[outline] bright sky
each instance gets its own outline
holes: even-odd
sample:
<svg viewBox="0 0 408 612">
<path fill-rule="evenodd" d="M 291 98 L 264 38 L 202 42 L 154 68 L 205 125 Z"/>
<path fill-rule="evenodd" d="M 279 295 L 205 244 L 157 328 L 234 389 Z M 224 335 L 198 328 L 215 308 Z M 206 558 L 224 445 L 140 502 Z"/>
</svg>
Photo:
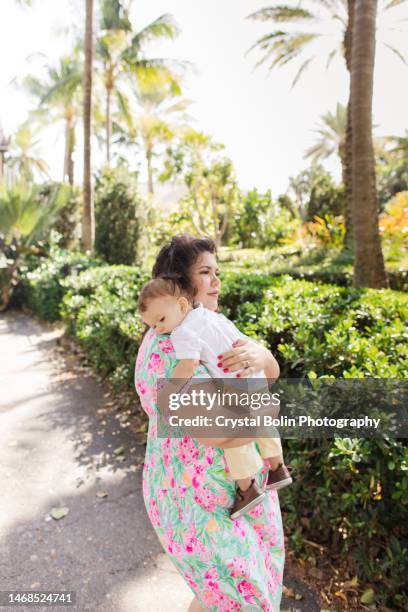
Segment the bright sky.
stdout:
<svg viewBox="0 0 408 612">
<path fill-rule="evenodd" d="M 300 62 L 269 73 L 263 68 L 253 70 L 258 56 L 255 51 L 245 58 L 245 53 L 255 40 L 272 29 L 270 24 L 244 19 L 248 14 L 259 8 L 273 4 L 272 0 L 163 0 L 138 0 L 134 4 L 134 25 L 138 30 L 163 13 L 171 12 L 183 32 L 176 41 L 161 43 L 152 49 L 151 56 L 187 59 L 196 66 L 197 72 L 187 78 L 185 96 L 195 101 L 191 113 L 197 120 L 195 126 L 226 145 L 226 152 L 234 161 L 240 185 L 245 188 L 271 189 L 275 196 L 286 190 L 288 178 L 306 168 L 308 163 L 303 157 L 305 150 L 314 142 L 316 125 L 320 117 L 329 110 L 334 111 L 337 102 L 346 103 L 348 94 L 348 80 L 343 61 L 337 58 L 326 73 L 325 58 L 334 41 L 340 41 L 339 25 L 335 22 L 323 24 L 320 29 L 325 35 L 315 48 L 317 59 L 292 91 L 291 84 Z M 70 42 L 61 32 L 62 27 L 76 20 L 81 25 L 82 0 L 36 0 L 36 8 L 22 11 L 13 0 L 1 0 L 0 27 L 0 55 L 3 59 L 0 71 L 0 119 L 7 134 L 11 133 L 26 116 L 29 106 L 28 99 L 9 84 L 14 77 L 20 77 L 32 71 L 36 63 L 26 61 L 29 54 L 42 53 L 55 60 L 70 49 Z M 374 120 L 377 135 L 402 135 L 407 128 L 408 88 L 408 68 L 381 41 L 397 46 L 408 57 L 408 36 L 401 33 L 408 32 L 408 5 L 390 11 L 386 19 L 380 15 L 375 79 Z M 43 155 L 50 165 L 54 178 L 61 179 L 63 155 L 63 130 L 55 127 L 42 140 Z M 79 129 L 76 181 L 81 182 L 81 135 Z M 325 165 L 339 178 L 339 164 L 334 160 Z M 101 160 L 101 152 L 95 150 L 94 165 Z"/>
</svg>

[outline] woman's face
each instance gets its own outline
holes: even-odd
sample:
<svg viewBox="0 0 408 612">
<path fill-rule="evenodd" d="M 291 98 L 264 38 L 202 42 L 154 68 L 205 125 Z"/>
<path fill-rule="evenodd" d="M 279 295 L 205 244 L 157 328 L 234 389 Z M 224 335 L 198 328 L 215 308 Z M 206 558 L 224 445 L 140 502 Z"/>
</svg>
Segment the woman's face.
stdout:
<svg viewBox="0 0 408 612">
<path fill-rule="evenodd" d="M 209 252 L 202 252 L 199 256 L 195 264 L 191 267 L 190 274 L 190 279 L 197 291 L 194 299 L 202 303 L 204 307 L 215 312 L 218 306 L 218 299 L 221 285 L 219 277 L 219 270 L 215 256 Z"/>
</svg>

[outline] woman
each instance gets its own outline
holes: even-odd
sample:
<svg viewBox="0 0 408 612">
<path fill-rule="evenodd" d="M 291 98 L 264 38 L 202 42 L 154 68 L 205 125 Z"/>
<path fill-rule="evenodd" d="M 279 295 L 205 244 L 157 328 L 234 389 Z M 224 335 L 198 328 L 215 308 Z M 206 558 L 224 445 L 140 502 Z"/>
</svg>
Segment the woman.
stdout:
<svg viewBox="0 0 408 612">
<path fill-rule="evenodd" d="M 278 496 L 275 491 L 268 492 L 264 502 L 239 519 L 231 521 L 228 511 L 234 499 L 235 484 L 229 475 L 222 449 L 249 443 L 250 439 L 220 440 L 197 440 L 190 438 L 157 438 L 157 378 L 168 378 L 177 361 L 168 335 L 157 336 L 153 330 L 148 330 L 137 356 L 135 379 L 143 407 L 149 417 L 149 428 L 143 476 L 143 494 L 149 517 L 164 548 L 196 596 L 189 608 L 189 612 L 209 611 L 226 612 L 235 610 L 276 612 L 280 606 L 284 560 L 284 541 Z M 153 269 L 153 277 L 165 274 L 180 274 L 189 280 L 196 289 L 195 299 L 211 310 L 217 310 L 220 285 L 214 245 L 212 240 L 181 236 L 175 238 L 160 251 Z M 279 374 L 279 368 L 270 351 L 250 339 L 237 341 L 234 348 L 223 356 L 222 365 L 232 371 L 239 371 L 243 375 L 264 369 L 268 378 L 276 378 Z M 267 463 L 256 476 L 257 485 L 261 485 L 267 470 Z M 195 376 L 209 376 L 201 365 Z"/>
</svg>

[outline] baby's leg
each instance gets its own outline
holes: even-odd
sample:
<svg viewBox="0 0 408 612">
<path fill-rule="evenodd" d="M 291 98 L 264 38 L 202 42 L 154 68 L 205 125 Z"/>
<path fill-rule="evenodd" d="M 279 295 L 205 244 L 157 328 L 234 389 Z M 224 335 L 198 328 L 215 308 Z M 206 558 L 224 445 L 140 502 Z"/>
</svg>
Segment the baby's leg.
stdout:
<svg viewBox="0 0 408 612">
<path fill-rule="evenodd" d="M 261 456 L 269 461 L 270 468 L 266 485 L 266 489 L 273 489 L 278 490 L 292 483 L 292 478 L 290 473 L 284 462 L 280 438 L 258 438 L 257 440 L 260 450 Z"/>
<path fill-rule="evenodd" d="M 225 449 L 224 453 L 229 467 L 231 476 L 238 483 L 238 487 L 235 492 L 235 498 L 232 506 L 230 510 L 230 515 L 231 519 L 236 519 L 248 512 L 263 501 L 265 494 L 259 486 L 253 477 L 263 466 L 263 462 L 253 443 L 246 445 L 230 449 Z"/>
<path fill-rule="evenodd" d="M 270 465 L 271 469 L 276 469 L 280 463 L 284 464 L 281 441 L 279 437 L 271 437 L 269 438 L 258 438 L 257 440 L 262 458 L 267 459 Z M 275 430 L 275 436 L 278 432 Z"/>
<path fill-rule="evenodd" d="M 223 450 L 230 471 L 231 477 L 238 482 L 240 489 L 244 491 L 251 485 L 251 479 L 263 466 L 263 462 L 253 443 L 249 443 L 248 445 Z"/>
</svg>

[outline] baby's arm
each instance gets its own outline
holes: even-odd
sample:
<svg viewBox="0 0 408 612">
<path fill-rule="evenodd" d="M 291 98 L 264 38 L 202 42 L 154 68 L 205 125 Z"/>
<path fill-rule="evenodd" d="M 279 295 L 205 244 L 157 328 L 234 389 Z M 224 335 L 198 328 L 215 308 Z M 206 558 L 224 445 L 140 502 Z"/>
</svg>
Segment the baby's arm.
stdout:
<svg viewBox="0 0 408 612">
<path fill-rule="evenodd" d="M 200 341 L 197 335 L 192 330 L 180 327 L 177 327 L 171 334 L 171 338 L 176 355 L 176 357 L 180 360 L 178 364 L 173 370 L 171 374 L 171 378 L 173 381 L 179 379 L 188 380 L 192 378 L 196 369 L 200 362 Z"/>
<path fill-rule="evenodd" d="M 190 379 L 193 375 L 196 369 L 200 362 L 199 359 L 181 359 L 179 363 L 173 370 L 171 376 L 172 379 Z"/>
</svg>

